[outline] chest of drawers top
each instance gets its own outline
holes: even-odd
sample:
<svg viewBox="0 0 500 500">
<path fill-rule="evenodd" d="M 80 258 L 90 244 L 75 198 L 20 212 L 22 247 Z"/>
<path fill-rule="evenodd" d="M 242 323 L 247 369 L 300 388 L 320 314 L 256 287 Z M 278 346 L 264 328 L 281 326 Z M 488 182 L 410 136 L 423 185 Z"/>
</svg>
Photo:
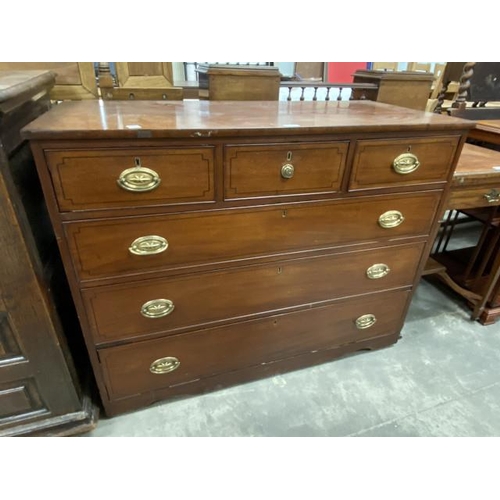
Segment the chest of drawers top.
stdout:
<svg viewBox="0 0 500 500">
<path fill-rule="evenodd" d="M 67 221 L 81 211 L 91 218 L 119 213 L 123 216 L 147 212 L 199 209 L 253 204 L 327 199 L 379 189 L 396 190 L 413 186 L 433 185 L 442 188 L 448 177 L 461 133 L 472 126 L 471 122 L 367 101 L 339 102 L 122 102 L 65 102 L 24 128 L 24 132 L 45 160 L 57 200 L 57 209 Z M 408 154 L 419 163 L 404 165 L 398 171 L 394 162 Z"/>
<path fill-rule="evenodd" d="M 434 130 L 452 131 L 473 128 L 473 122 L 369 101 L 300 102 L 260 101 L 169 101 L 77 101 L 62 103 L 49 113 L 37 119 L 24 129 L 24 136 L 29 139 L 104 139 L 191 138 L 245 137 L 274 136 L 284 135 L 290 137 L 306 134 L 338 134 L 362 132 L 426 132 Z"/>
</svg>

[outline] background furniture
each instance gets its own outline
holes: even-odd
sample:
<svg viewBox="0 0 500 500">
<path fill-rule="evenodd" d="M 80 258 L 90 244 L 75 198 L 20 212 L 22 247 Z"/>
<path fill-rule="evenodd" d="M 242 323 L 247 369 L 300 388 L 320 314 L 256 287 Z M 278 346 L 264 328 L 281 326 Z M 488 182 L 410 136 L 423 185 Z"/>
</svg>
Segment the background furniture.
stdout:
<svg viewBox="0 0 500 500">
<path fill-rule="evenodd" d="M 500 76 L 500 63 L 468 63 L 448 63 L 445 73 L 443 90 L 439 97 L 440 103 L 437 110 L 444 109 L 444 97 L 450 78 L 457 78 L 460 68 L 459 87 L 455 101 L 445 109 L 448 114 L 473 119 L 490 118 L 479 122 L 469 133 L 468 140 L 476 145 L 466 144 L 455 173 L 450 199 L 448 203 L 448 215 L 442 226 L 441 233 L 433 253 L 433 259 L 445 267 L 439 270 L 439 277 L 455 291 L 467 299 L 472 307 L 471 319 L 478 319 L 483 324 L 493 323 L 496 317 L 500 315 L 500 244 L 500 219 L 498 215 L 498 206 L 500 202 L 500 153 L 491 149 L 497 149 L 500 144 L 500 119 L 500 109 L 498 105 L 488 106 L 488 100 L 500 101 L 500 84 L 496 83 Z M 460 214 L 480 223 L 482 228 L 476 244 L 458 248 L 452 247 Z"/>
<path fill-rule="evenodd" d="M 475 128 L 471 130 L 468 136 L 470 140 L 479 141 L 484 145 L 491 148 L 496 149 L 497 146 L 500 146 L 500 118 L 495 120 L 482 120 L 477 122 Z M 498 113 L 500 116 L 500 109 Z"/>
<path fill-rule="evenodd" d="M 200 97 L 212 100 L 226 100 L 230 101 L 251 100 L 278 100 L 279 96 L 280 80 L 280 73 L 277 67 L 268 66 L 198 65 L 198 69 L 200 90 Z"/>
<path fill-rule="evenodd" d="M 106 411 L 110 416 L 172 396 L 190 394 L 329 360 L 346 353 L 390 345 L 398 340 L 411 295 L 434 239 L 453 168 L 470 122 L 369 102 L 336 103 L 294 102 L 196 102 L 63 103 L 25 128 L 31 144 Z"/>
<path fill-rule="evenodd" d="M 110 70 L 110 63 L 102 62 L 99 65 L 99 86 L 103 99 L 136 100 L 183 100 L 184 92 L 181 87 L 174 87 L 173 71 L 171 62 L 115 62 L 116 74 L 116 78 L 112 78 Z"/>
<path fill-rule="evenodd" d="M 50 92 L 50 98 L 53 100 L 70 100 L 93 99 L 98 98 L 98 90 L 95 75 L 94 64 L 91 62 L 10 62 L 6 63 L 0 62 L 0 70 L 7 71 L 27 71 L 34 70 L 38 71 L 45 70 L 51 70 L 55 75 L 55 83 Z"/>
<path fill-rule="evenodd" d="M 500 152 L 469 144 L 465 144 L 454 175 L 450 196 L 447 206 L 449 212 L 443 224 L 431 257 L 443 266 L 439 271 L 439 277 L 456 292 L 468 300 L 472 307 L 471 319 L 478 319 L 483 324 L 492 324 L 500 314 L 500 220 L 498 209 L 500 202 Z M 453 245 L 460 214 L 466 215 L 470 219 L 480 222 L 482 227 L 477 243 L 458 247 Z"/>
<path fill-rule="evenodd" d="M 375 101 L 409 108 L 419 110 L 425 110 L 434 78 L 433 74 L 406 71 L 404 72 L 391 72 L 372 70 L 357 70 L 354 76 L 354 83 L 371 83 L 377 85 L 377 89 L 367 93 L 367 98 Z"/>
<path fill-rule="evenodd" d="M 0 436 L 13 435 L 65 435 L 92 430 L 97 418 L 97 412 L 89 397 L 81 391 L 61 324 L 65 325 L 68 335 L 79 335 L 77 320 L 66 283 L 29 146 L 20 138 L 20 128 L 49 109 L 49 92 L 54 83 L 54 74 L 46 71 L 28 71 L 6 72 L 0 71 L 0 358 Z"/>
</svg>

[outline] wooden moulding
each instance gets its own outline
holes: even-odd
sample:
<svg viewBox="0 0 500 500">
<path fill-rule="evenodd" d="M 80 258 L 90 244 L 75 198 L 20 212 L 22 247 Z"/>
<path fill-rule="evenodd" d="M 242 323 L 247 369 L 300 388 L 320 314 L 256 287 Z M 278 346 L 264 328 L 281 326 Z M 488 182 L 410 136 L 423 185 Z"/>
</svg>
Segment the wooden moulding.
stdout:
<svg viewBox="0 0 500 500">
<path fill-rule="evenodd" d="M 171 62 L 116 62 L 116 85 L 110 84 L 109 80 L 103 79 L 103 84 L 100 85 L 102 99 L 111 100 L 182 100 L 184 96 L 184 91 L 182 87 L 173 87 L 173 71 Z"/>
<path fill-rule="evenodd" d="M 51 71 L 56 75 L 55 84 L 50 93 L 51 100 L 70 100 L 93 99 L 98 97 L 98 90 L 95 75 L 94 64 L 91 62 L 30 62 L 16 63 L 0 63 L 0 70 L 13 71 L 40 70 L 47 71 Z"/>
</svg>

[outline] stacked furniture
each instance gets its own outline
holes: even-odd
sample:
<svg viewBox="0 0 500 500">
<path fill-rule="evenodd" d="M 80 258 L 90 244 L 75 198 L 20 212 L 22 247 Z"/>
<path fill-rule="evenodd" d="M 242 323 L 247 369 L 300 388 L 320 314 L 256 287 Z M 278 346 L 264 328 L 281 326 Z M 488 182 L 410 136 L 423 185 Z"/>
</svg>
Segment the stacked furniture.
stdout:
<svg viewBox="0 0 500 500">
<path fill-rule="evenodd" d="M 398 340 L 413 290 L 420 277 L 436 233 L 455 165 L 471 122 L 373 102 L 88 102 L 63 103 L 25 128 L 25 137 L 29 138 L 106 412 L 112 415 L 174 396 L 190 394 L 335 359 L 342 354 L 391 345 Z"/>
</svg>

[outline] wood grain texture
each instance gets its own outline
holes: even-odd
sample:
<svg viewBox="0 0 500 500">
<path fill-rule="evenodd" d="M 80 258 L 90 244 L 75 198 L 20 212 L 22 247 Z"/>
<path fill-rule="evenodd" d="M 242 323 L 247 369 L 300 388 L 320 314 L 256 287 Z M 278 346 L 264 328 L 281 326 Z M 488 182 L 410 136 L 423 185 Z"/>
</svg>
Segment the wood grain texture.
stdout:
<svg viewBox="0 0 500 500">
<path fill-rule="evenodd" d="M 118 85 L 123 88 L 135 89 L 138 88 L 167 88 L 173 85 L 172 62 L 115 62 Z"/>
<path fill-rule="evenodd" d="M 365 243 L 369 245 L 376 241 L 387 241 L 410 236 L 425 236 L 429 233 L 441 196 L 441 191 L 431 191 L 424 193 L 383 196 L 318 203 L 290 204 L 253 209 L 240 209 L 202 212 L 183 214 L 69 223 L 65 227 L 74 266 L 81 280 L 90 280 L 104 277 L 148 273 L 217 263 L 221 265 L 233 261 L 272 255 Z M 157 235 L 167 239 L 169 246 L 165 252 L 156 255 L 136 256 L 129 254 L 128 249 L 135 239 L 147 235 Z M 379 215 L 391 210 L 399 210 L 406 219 L 400 226 L 386 229 L 378 224 Z"/>
<path fill-rule="evenodd" d="M 409 297 L 407 290 L 366 297 L 364 301 L 352 300 L 306 311 L 274 316 L 265 319 L 206 331 L 196 332 L 120 347 L 105 349 L 98 351 L 104 367 L 104 373 L 113 398 L 121 398 L 189 382 L 265 363 L 293 357 L 307 352 L 327 350 L 340 345 L 358 342 L 397 331 L 400 326 L 402 312 Z M 152 374 L 149 369 L 152 362 L 165 356 L 176 356 L 180 362 L 180 367 L 175 371 L 162 375 Z M 375 325 L 364 330 L 356 329 L 355 321 L 360 315 L 374 313 L 378 319 Z"/>
<path fill-rule="evenodd" d="M 213 148 L 124 148 L 60 151 L 49 151 L 45 154 L 52 177 L 59 205 L 61 211 L 153 205 L 162 205 L 214 201 L 214 167 Z M 158 187 L 149 192 L 132 192 L 119 187 L 117 182 L 122 172 L 135 166 L 136 157 L 140 160 L 142 166 L 154 170 L 159 176 L 161 181 Z"/>
<path fill-rule="evenodd" d="M 200 89 L 199 97 L 217 101 L 277 101 L 279 96 L 280 82 L 280 73 L 278 67 L 249 65 L 248 66 L 217 64 L 206 65 L 200 64 L 197 69 Z"/>
<path fill-rule="evenodd" d="M 106 404 L 107 414 L 113 416 L 169 399 L 202 394 L 211 391 L 220 390 L 227 387 L 281 374 L 291 371 L 305 368 L 334 360 L 343 356 L 389 347 L 400 339 L 398 331 L 393 333 L 355 342 L 348 343 L 317 351 L 310 351 L 279 360 L 256 365 L 199 379 L 186 384 L 180 384 L 145 392 L 138 395 L 121 398 L 114 398 Z"/>
<path fill-rule="evenodd" d="M 432 74 L 412 71 L 393 71 L 357 70 L 354 75 L 354 83 L 377 83 L 378 89 L 372 97 L 378 102 L 424 111 L 426 107 L 434 77 Z"/>
<path fill-rule="evenodd" d="M 434 182 L 441 183 L 446 182 L 460 136 L 451 136 L 438 138 L 410 138 L 391 140 L 363 140 L 357 142 L 352 175 L 349 187 L 351 191 L 366 189 L 377 187 L 401 186 Z M 420 164 L 417 170 L 408 174 L 399 174 L 393 167 L 393 162 L 398 156 L 408 152 L 416 156 Z"/>
<path fill-rule="evenodd" d="M 219 102 L 194 101 L 176 102 L 104 102 L 84 101 L 62 103 L 52 110 L 50 114 L 41 116 L 24 129 L 25 137 L 32 139 L 152 138 L 175 137 L 209 138 L 239 136 L 265 136 L 333 133 L 426 131 L 435 130 L 460 130 L 472 128 L 475 124 L 470 121 L 390 106 L 385 104 L 367 101 L 333 102 Z M 130 125 L 138 125 L 141 129 L 130 129 Z"/>
<path fill-rule="evenodd" d="M 225 199 L 280 196 L 292 194 L 309 194 L 327 192 L 332 193 L 340 191 L 346 160 L 348 143 L 334 142 L 325 143 L 268 145 L 268 144 L 243 146 L 231 145 L 224 148 Z M 294 170 L 292 178 L 285 178 L 282 174 L 282 168 L 286 165 L 292 165 Z"/>
<path fill-rule="evenodd" d="M 414 245 L 389 247 L 367 251 L 343 253 L 339 255 L 318 257 L 310 259 L 285 260 L 266 265 L 243 267 L 224 271 L 136 283 L 132 295 L 129 285 L 99 287 L 83 291 L 83 295 L 95 335 L 96 342 L 106 342 L 162 332 L 173 332 L 182 329 L 198 327 L 216 322 L 229 322 L 247 317 L 268 314 L 279 310 L 296 308 L 339 298 L 395 288 L 410 287 L 413 281 L 423 247 L 423 243 Z M 162 318 L 146 318 L 140 314 L 141 306 L 148 301 L 162 298 L 171 300 L 175 307 L 172 313 Z M 391 269 L 388 275 L 379 279 L 369 279 L 366 274 L 367 269 L 377 263 L 385 263 Z"/>
<path fill-rule="evenodd" d="M 101 88 L 101 91 L 103 99 L 130 100 L 156 100 L 160 101 L 165 100 L 180 100 L 184 99 L 184 89 L 181 87 L 170 87 L 166 88 L 149 87 L 126 88 L 114 87 L 109 88 Z"/>
<path fill-rule="evenodd" d="M 33 123 L 25 132 L 32 139 L 37 165 L 106 411 L 111 416 L 164 398 L 194 393 L 332 359 L 343 354 L 386 346 L 397 341 L 411 296 L 427 258 L 448 191 L 453 169 L 471 123 L 376 103 L 358 102 L 216 102 L 105 102 L 94 108 L 92 104 L 75 103 L 56 109 L 47 120 Z M 172 148 L 183 149 L 213 148 L 214 198 L 210 203 L 169 205 L 170 201 L 151 204 L 146 199 L 136 205 L 61 211 L 47 161 L 50 150 L 62 153 Z M 404 143 L 417 140 L 420 153 L 435 165 L 417 182 L 373 181 L 369 158 L 365 162 L 368 191 L 350 191 L 357 141 L 373 141 L 385 148 Z M 132 241 L 151 234 L 167 239 L 168 247 L 161 253 L 139 257 L 128 252 Z M 181 365 L 170 378 L 151 374 L 148 366 L 161 356 L 176 356 L 171 348 L 182 356 Z M 175 307 L 169 315 L 154 319 L 141 316 L 140 307 L 153 299 L 171 299 Z M 276 177 L 289 153 L 297 160 L 289 188 Z M 377 221 L 384 212 L 399 210 L 405 219 L 401 225 L 384 230 Z M 365 273 L 369 266 L 386 263 L 392 271 L 380 280 L 369 280 Z M 353 332 L 353 321 L 364 314 L 377 314 L 375 326 Z M 72 185 L 76 194 L 81 180 Z M 62 192 L 67 182 L 61 179 Z M 448 148 L 448 156 L 439 152 Z"/>
</svg>

